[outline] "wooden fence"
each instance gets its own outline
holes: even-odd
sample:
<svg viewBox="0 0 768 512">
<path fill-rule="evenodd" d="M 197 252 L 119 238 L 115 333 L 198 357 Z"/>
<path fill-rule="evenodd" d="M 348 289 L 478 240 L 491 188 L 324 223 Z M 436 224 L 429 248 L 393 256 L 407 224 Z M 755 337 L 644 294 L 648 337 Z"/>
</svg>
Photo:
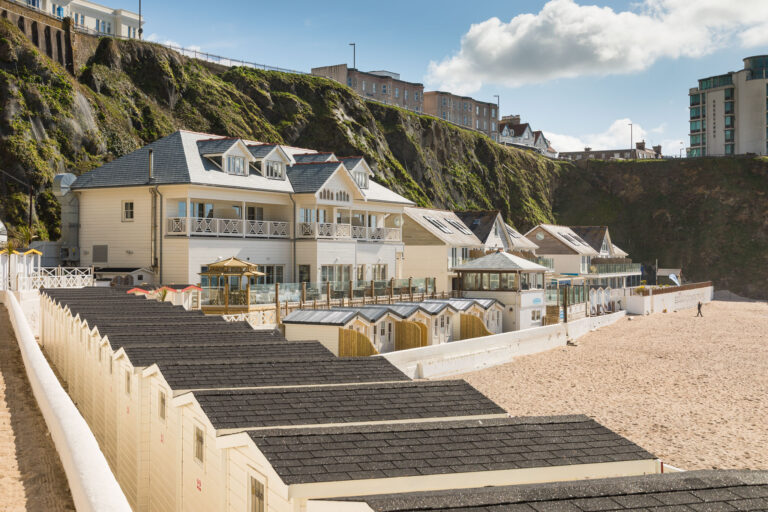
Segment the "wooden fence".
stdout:
<svg viewBox="0 0 768 512">
<path fill-rule="evenodd" d="M 352 329 L 339 328 L 339 357 L 364 357 L 378 354 L 378 352 L 369 338 L 364 334 Z"/>
<path fill-rule="evenodd" d="M 427 346 L 428 342 L 427 338 L 428 332 L 427 326 L 419 322 L 407 321 L 398 321 L 395 326 L 395 351 L 417 348 Z"/>
<path fill-rule="evenodd" d="M 460 314 L 460 333 L 461 339 L 470 339 L 480 337 L 494 335 L 486 327 L 482 319 L 474 315 L 466 314 Z"/>
</svg>

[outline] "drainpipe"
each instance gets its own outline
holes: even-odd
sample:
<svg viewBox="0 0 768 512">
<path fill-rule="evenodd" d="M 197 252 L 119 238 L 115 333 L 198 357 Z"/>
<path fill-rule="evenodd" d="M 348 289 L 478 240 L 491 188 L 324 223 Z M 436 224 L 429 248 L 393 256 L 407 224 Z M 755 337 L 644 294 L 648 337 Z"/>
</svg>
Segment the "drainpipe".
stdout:
<svg viewBox="0 0 768 512">
<path fill-rule="evenodd" d="M 298 282 L 297 268 L 296 259 L 296 236 L 295 232 L 296 228 L 296 204 L 294 198 L 294 194 L 290 193 L 289 197 L 293 205 L 292 212 L 292 224 L 291 229 L 294 233 L 294 236 L 292 238 L 292 256 L 293 278 L 293 282 Z"/>
<path fill-rule="evenodd" d="M 163 218 L 163 195 L 159 191 L 159 187 L 157 184 L 154 189 L 155 193 L 159 199 L 159 222 L 157 223 L 158 229 L 159 249 L 158 262 L 158 266 L 159 284 L 163 285 L 163 265 L 162 261 L 163 253 L 162 249 L 163 245 L 163 234 L 162 236 L 163 224 L 162 220 Z"/>
</svg>

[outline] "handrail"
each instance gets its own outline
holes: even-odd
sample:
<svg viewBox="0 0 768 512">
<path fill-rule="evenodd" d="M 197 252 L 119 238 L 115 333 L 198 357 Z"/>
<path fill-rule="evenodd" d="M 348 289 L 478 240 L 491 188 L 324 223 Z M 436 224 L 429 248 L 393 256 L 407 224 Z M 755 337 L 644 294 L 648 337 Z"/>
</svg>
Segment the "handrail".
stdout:
<svg viewBox="0 0 768 512">
<path fill-rule="evenodd" d="M 64 469 L 76 509 L 83 512 L 100 511 L 131 512 L 131 507 L 113 474 L 90 428 L 54 374 L 40 348 L 16 298 L 12 292 L 5 292 L 5 299 L 32 391 L 48 428 Z"/>
<path fill-rule="evenodd" d="M 281 221 L 251 220 L 196 217 L 167 217 L 166 222 L 166 233 L 172 235 L 191 235 L 257 238 L 289 238 L 289 221 Z"/>
</svg>

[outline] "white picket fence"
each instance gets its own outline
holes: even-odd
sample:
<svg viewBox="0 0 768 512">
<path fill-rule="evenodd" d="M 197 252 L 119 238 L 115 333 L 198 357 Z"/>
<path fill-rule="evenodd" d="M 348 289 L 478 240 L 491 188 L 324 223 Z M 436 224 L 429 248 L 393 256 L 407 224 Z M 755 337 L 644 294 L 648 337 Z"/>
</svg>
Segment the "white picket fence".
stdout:
<svg viewBox="0 0 768 512">
<path fill-rule="evenodd" d="M 28 276 L 20 275 L 12 276 L 10 282 L 11 290 L 16 291 L 23 291 L 36 290 L 42 288 L 76 288 L 89 287 L 94 285 L 93 269 L 90 267 L 40 267 L 36 272 Z M 5 285 L 7 283 L 3 282 L 1 284 Z"/>
</svg>

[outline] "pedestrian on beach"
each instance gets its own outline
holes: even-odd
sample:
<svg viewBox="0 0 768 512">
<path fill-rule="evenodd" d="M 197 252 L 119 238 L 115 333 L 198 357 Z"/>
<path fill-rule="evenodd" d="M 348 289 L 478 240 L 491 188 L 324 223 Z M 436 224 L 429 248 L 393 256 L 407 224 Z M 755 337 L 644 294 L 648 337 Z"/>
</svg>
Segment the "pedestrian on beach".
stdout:
<svg viewBox="0 0 768 512">
<path fill-rule="evenodd" d="M 698 312 L 697 313 L 696 317 L 703 317 L 702 310 L 702 305 L 701 301 L 699 301 L 697 307 Z"/>
</svg>

